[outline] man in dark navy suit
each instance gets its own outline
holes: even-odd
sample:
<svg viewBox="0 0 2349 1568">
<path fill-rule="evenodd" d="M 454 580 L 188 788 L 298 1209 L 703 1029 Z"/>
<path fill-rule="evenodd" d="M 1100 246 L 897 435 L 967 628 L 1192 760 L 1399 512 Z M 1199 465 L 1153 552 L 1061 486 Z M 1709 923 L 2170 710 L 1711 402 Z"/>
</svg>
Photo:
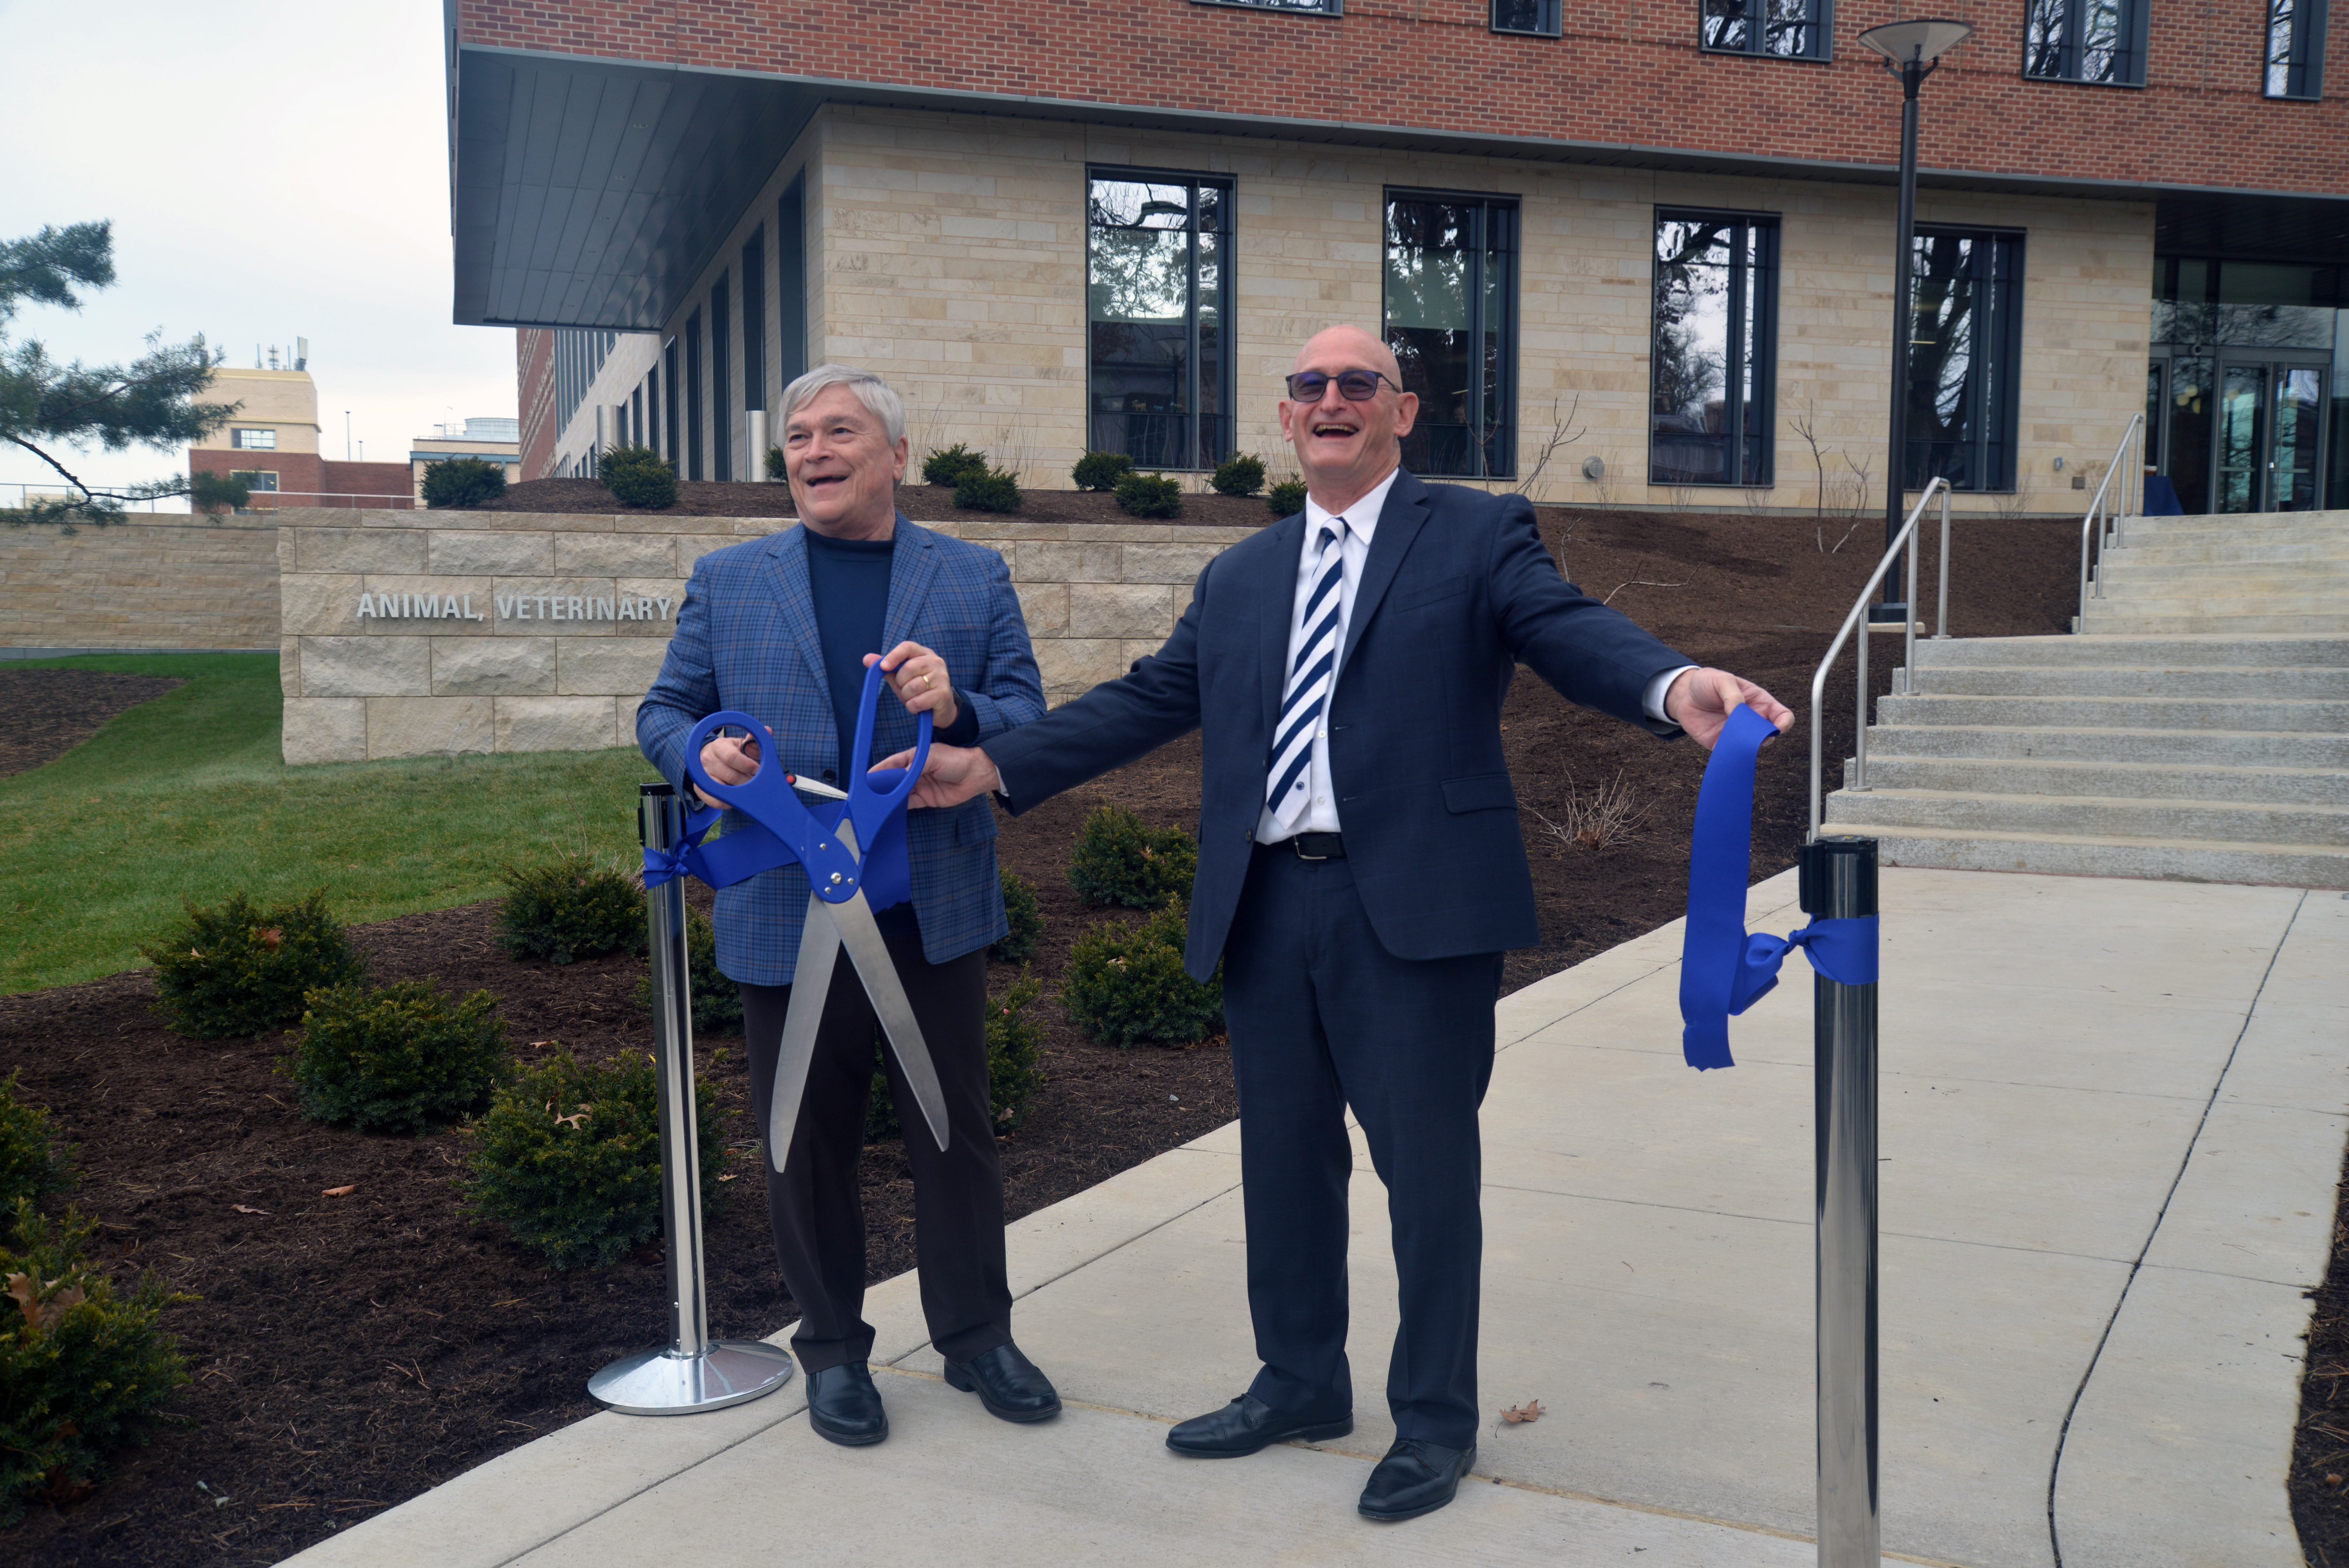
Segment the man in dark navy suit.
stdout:
<svg viewBox="0 0 2349 1568">
<path fill-rule="evenodd" d="M 1418 405 L 1383 343 L 1342 325 L 1319 334 L 1299 353 L 1278 412 L 1309 489 L 1306 509 L 1212 560 L 1167 644 L 1122 678 L 975 748 L 934 748 L 916 805 L 947 806 L 999 789 L 1019 812 L 1192 730 L 1203 729 L 1203 797 L 1186 966 L 1203 979 L 1221 962 L 1241 1117 L 1248 1292 L 1261 1368 L 1245 1396 L 1170 1430 L 1168 1447 L 1196 1458 L 1242 1456 L 1285 1439 L 1333 1439 L 1352 1429 L 1346 1270 L 1350 1105 L 1389 1195 L 1402 1316 L 1387 1381 L 1398 1440 L 1367 1481 L 1360 1511 L 1374 1520 L 1407 1520 L 1447 1504 L 1473 1462 L 1478 1419 L 1475 1384 L 1481 1250 L 1479 1106 L 1490 1076 L 1502 952 L 1537 941 L 1534 896 L 1497 721 L 1516 665 L 1526 665 L 1568 698 L 1668 737 L 1686 733 L 1709 748 L 1739 702 L 1785 729 L 1793 717 L 1757 686 L 1682 657 L 1563 579 L 1525 499 L 1424 483 L 1398 466 Z"/>
</svg>

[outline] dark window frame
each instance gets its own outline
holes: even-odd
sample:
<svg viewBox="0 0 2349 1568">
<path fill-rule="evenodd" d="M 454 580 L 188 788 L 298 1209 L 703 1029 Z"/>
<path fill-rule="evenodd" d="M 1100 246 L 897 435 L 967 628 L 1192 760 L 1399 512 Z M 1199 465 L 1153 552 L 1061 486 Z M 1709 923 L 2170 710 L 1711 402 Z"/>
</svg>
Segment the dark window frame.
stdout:
<svg viewBox="0 0 2349 1568">
<path fill-rule="evenodd" d="M 778 309 L 778 386 L 784 388 L 810 369 L 807 340 L 806 190 L 804 170 L 794 174 L 779 199 L 777 243 Z"/>
<path fill-rule="evenodd" d="M 1200 191 L 1210 186 L 1222 191 L 1223 228 L 1214 232 L 1224 241 L 1217 317 L 1226 338 L 1216 357 L 1219 369 L 1214 403 L 1219 413 L 1203 414 L 1200 332 L 1199 246 L 1189 247 L 1184 404 L 1192 426 L 1182 440 L 1185 461 L 1163 464 L 1164 472 L 1210 472 L 1236 451 L 1237 384 L 1237 179 L 1231 174 L 1088 164 L 1084 171 L 1086 204 L 1086 449 L 1116 450 L 1132 441 L 1103 445 L 1100 438 L 1108 427 L 1096 421 L 1119 416 L 1096 408 L 1092 311 L 1093 234 L 1092 187 L 1096 181 L 1127 181 L 1185 186 L 1191 225 L 1199 222 Z"/>
<path fill-rule="evenodd" d="M 674 467 L 679 467 L 680 443 L 680 425 L 678 407 L 678 368 L 679 348 L 678 339 L 672 335 L 663 348 L 661 370 L 667 391 L 662 406 L 662 431 L 665 440 L 661 455 Z"/>
<path fill-rule="evenodd" d="M 1563 0 L 1488 0 L 1488 30 L 1494 34 L 1505 36 L 1556 38 L 1562 36 Z M 1517 5 L 1531 5 L 1539 14 L 1534 26 L 1505 26 L 1501 15 L 1504 4 Z"/>
<path fill-rule="evenodd" d="M 1826 64 L 1833 61 L 1834 0 L 1808 0 L 1806 18 L 1799 25 L 1808 29 L 1807 46 L 1803 51 L 1788 53 L 1766 47 L 1771 23 L 1765 13 L 1758 30 L 1752 26 L 1753 18 L 1732 15 L 1713 16 L 1708 13 L 1712 4 L 1767 11 L 1769 0 L 1698 0 L 1699 53 L 1741 57 Z M 1747 21 L 1749 43 L 1730 45 L 1713 42 L 1720 30 L 1711 25 L 1717 21 L 1723 24 L 1738 20 Z"/>
<path fill-rule="evenodd" d="M 630 423 L 627 435 L 624 438 L 629 445 L 643 446 L 646 435 L 645 404 L 646 386 L 640 382 L 639 387 L 632 390 L 627 407 Z"/>
<path fill-rule="evenodd" d="M 683 388 L 685 436 L 680 478 L 697 481 L 704 479 L 704 397 L 703 311 L 698 307 L 688 314 L 683 332 L 685 367 Z"/>
<path fill-rule="evenodd" d="M 2151 0 L 2113 0 L 2122 13 L 2117 32 L 2120 41 L 2112 52 L 2118 63 L 2112 76 L 2090 77 L 2081 74 L 2085 64 L 2085 15 L 2089 6 L 2102 0 L 2026 0 L 2021 76 L 2027 81 L 2097 88 L 2140 89 L 2145 86 Z M 2052 69 L 2033 69 L 2033 29 L 2038 20 L 2035 12 L 2061 11 Z"/>
<path fill-rule="evenodd" d="M 2325 36 L 2329 24 L 2328 0 L 2266 0 L 2261 89 L 2262 97 L 2278 101 L 2322 102 Z M 2288 11 L 2282 57 L 2277 52 L 2279 13 Z M 2284 84 L 2280 89 L 2276 84 L 2281 70 Z"/>
<path fill-rule="evenodd" d="M 764 225 L 755 223 L 740 252 L 741 304 L 741 377 L 744 412 L 763 411 L 768 407 L 766 380 Z M 754 471 L 762 455 L 750 453 Z"/>
<path fill-rule="evenodd" d="M 274 427 L 246 427 L 233 428 L 231 449 L 241 450 L 274 451 L 277 449 L 277 432 Z"/>
<path fill-rule="evenodd" d="M 1343 15 L 1343 0 L 1190 0 L 1190 4 L 1298 15 L 1335 19 Z"/>
<path fill-rule="evenodd" d="M 720 481 L 732 480 L 731 406 L 729 392 L 730 356 L 729 339 L 731 329 L 730 292 L 728 274 L 722 271 L 713 282 L 709 299 L 710 389 L 712 472 Z"/>
<path fill-rule="evenodd" d="M 1974 418 L 1985 431 L 1973 438 L 1977 448 L 1996 444 L 1999 467 L 1982 482 L 1951 482 L 1953 492 L 1987 494 L 2013 493 L 2020 484 L 2021 368 L 2026 284 L 2027 231 L 1988 225 L 1919 223 L 1915 231 L 1917 239 L 1952 238 L 2011 245 L 2011 294 L 1999 319 L 2000 303 L 1994 296 L 1991 301 L 1993 315 L 1987 329 L 1994 335 L 1991 377 L 1971 376 L 1967 397 L 1978 407 Z M 1934 475 L 1934 464 L 1915 460 L 1920 442 L 1930 442 L 1917 433 L 1920 428 L 1913 402 L 1907 423 L 1909 452 L 1903 454 L 1902 481 L 1907 492 L 1920 491 Z M 1911 334 L 1910 369 L 1912 399 L 1917 372 L 1914 293 L 1900 318 Z M 1980 406 L 1993 403 L 2002 429 L 1989 433 L 1990 414 Z M 1912 288 L 1926 281 L 1920 269 L 1912 266 Z M 2000 283 L 1993 253 L 1993 276 L 1983 281 L 1994 290 Z M 1970 353 L 1980 354 L 1978 336 Z"/>
<path fill-rule="evenodd" d="M 1392 207 L 1397 201 L 1475 204 L 1483 213 L 1480 229 L 1495 212 L 1506 212 L 1510 222 L 1505 251 L 1508 273 L 1502 291 L 1506 319 L 1497 335 L 1497 388 L 1494 395 L 1501 406 L 1499 417 L 1489 420 L 1480 418 L 1485 391 L 1481 378 L 1472 386 L 1468 429 L 1489 428 L 1502 449 L 1496 462 L 1483 440 L 1469 440 L 1476 471 L 1462 474 L 1430 468 L 1411 469 L 1415 474 L 1446 478 L 1506 479 L 1516 477 L 1521 407 L 1518 366 L 1522 316 L 1523 201 L 1516 193 L 1389 186 L 1382 190 L 1381 206 L 1381 335 L 1383 342 L 1390 329 L 1387 284 L 1391 270 L 1387 258 Z M 1470 304 L 1470 337 L 1484 336 L 1483 316 L 1488 291 L 1483 277 L 1484 259 L 1492 248 L 1481 238 L 1471 253 L 1476 257 L 1476 281 L 1465 291 Z"/>
<path fill-rule="evenodd" d="M 1774 488 L 1776 438 L 1775 366 L 1779 349 L 1778 297 L 1781 281 L 1782 215 L 1776 212 L 1659 205 L 1653 210 L 1650 245 L 1651 269 L 1648 462 L 1649 485 L 1744 489 Z M 1764 235 L 1762 266 L 1767 274 L 1764 286 L 1753 289 L 1755 320 L 1748 322 L 1744 291 L 1734 281 L 1752 271 L 1742 246 L 1733 246 L 1726 335 L 1732 344 L 1741 341 L 1744 327 L 1753 326 L 1754 388 L 1750 400 L 1740 379 L 1723 366 L 1724 471 L 1733 458 L 1737 477 L 1711 480 L 1659 477 L 1656 428 L 1656 377 L 1661 356 L 1656 351 L 1655 290 L 1661 262 L 1655 254 L 1655 228 L 1668 222 L 1731 222 Z M 1754 474 L 1746 471 L 1746 443 L 1758 440 Z"/>
</svg>

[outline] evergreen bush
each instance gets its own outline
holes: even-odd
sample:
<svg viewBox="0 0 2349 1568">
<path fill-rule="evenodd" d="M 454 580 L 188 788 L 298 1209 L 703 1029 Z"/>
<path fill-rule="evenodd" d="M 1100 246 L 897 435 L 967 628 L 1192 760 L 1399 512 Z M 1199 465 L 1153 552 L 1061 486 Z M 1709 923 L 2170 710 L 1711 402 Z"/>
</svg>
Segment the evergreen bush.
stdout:
<svg viewBox="0 0 2349 1568">
<path fill-rule="evenodd" d="M 509 891 L 501 913 L 498 941 L 515 958 L 544 958 L 559 964 L 621 949 L 642 952 L 647 939 L 642 892 L 631 877 L 585 854 L 574 852 L 529 867 L 507 866 L 501 875 Z"/>
<path fill-rule="evenodd" d="M 953 499 L 957 507 L 999 513 L 1011 513 L 1020 510 L 1023 499 L 1013 474 L 1005 470 L 983 467 L 965 471 L 956 483 Z"/>
<path fill-rule="evenodd" d="M 633 509 L 659 510 L 674 505 L 678 495 L 677 468 L 650 448 L 639 445 L 617 445 L 605 450 L 598 462 L 598 477 L 616 500 Z"/>
<path fill-rule="evenodd" d="M 17 1097 L 20 1068 L 0 1082 L 0 1210 L 12 1209 L 17 1198 L 37 1200 L 74 1186 L 76 1178 L 71 1148 L 58 1149 L 49 1130 L 47 1109 L 22 1102 Z"/>
<path fill-rule="evenodd" d="M 1143 1040 L 1185 1045 L 1206 1038 L 1222 1021 L 1222 966 L 1206 984 L 1192 979 L 1183 967 L 1187 916 L 1185 906 L 1174 903 L 1134 927 L 1106 921 L 1077 939 L 1063 977 L 1061 998 L 1074 1022 L 1102 1042 L 1123 1048 Z"/>
<path fill-rule="evenodd" d="M 36 1491 L 66 1498 L 99 1477 L 106 1456 L 127 1442 L 145 1441 L 137 1418 L 164 1403 L 189 1378 L 175 1340 L 156 1326 L 166 1307 L 196 1298 L 171 1292 L 151 1270 L 143 1274 L 137 1286 L 119 1298 L 105 1269 L 85 1256 L 97 1224 L 70 1210 L 56 1222 L 41 1217 L 29 1199 L 17 1199 L 10 1235 L 0 1235 L 0 1283 L 9 1299 L 0 1303 L 0 1525 L 15 1524 Z"/>
<path fill-rule="evenodd" d="M 1136 908 L 1157 908 L 1171 901 L 1188 902 L 1196 865 L 1196 842 L 1182 828 L 1152 829 L 1129 809 L 1112 804 L 1099 807 L 1090 813 L 1079 833 L 1067 872 L 1071 884 L 1092 904 L 1115 903 Z"/>
<path fill-rule="evenodd" d="M 496 1014 L 497 998 L 484 989 L 453 1004 L 432 980 L 399 982 L 372 990 L 347 984 L 311 992 L 295 1053 L 285 1069 L 297 1085 L 303 1113 L 319 1121 L 350 1125 L 360 1130 L 413 1134 L 479 1109 L 512 1071 L 504 1023 Z"/>
<path fill-rule="evenodd" d="M 477 1141 L 468 1157 L 467 1201 L 471 1212 L 505 1226 L 517 1240 L 560 1271 L 581 1265 L 608 1266 L 660 1233 L 661 1172 L 657 1084 L 651 1057 L 628 1053 L 599 1066 L 583 1067 L 559 1044 L 543 1065 L 523 1068 L 512 1083 L 497 1093 L 488 1112 L 467 1130 Z M 701 1202 L 705 1220 L 715 1217 L 724 1192 L 719 1181 L 729 1159 L 713 1083 L 697 1073 L 695 1086 Z"/>
<path fill-rule="evenodd" d="M 139 952 L 156 965 L 157 1010 L 177 1033 L 197 1038 L 252 1036 L 291 1024 L 300 1017 L 306 991 L 365 980 L 365 959 L 350 945 L 343 926 L 325 909 L 323 891 L 296 903 L 261 912 L 240 891 L 214 909 L 188 904 L 184 915 Z"/>
<path fill-rule="evenodd" d="M 999 1135 L 1019 1127 L 1043 1077 L 1040 1066 L 1042 1028 L 1028 1011 L 1041 995 L 1041 985 L 1024 970 L 1002 997 L 988 1000 L 985 1029 L 991 1110 Z M 878 1052 L 886 1047 L 876 1046 L 875 1066 L 868 1100 L 865 1140 L 869 1144 L 899 1136 L 902 1127 Z M 928 1136 L 926 1124 L 918 1133 Z"/>
<path fill-rule="evenodd" d="M 1025 965 L 1032 956 L 1042 930 L 1042 920 L 1039 902 L 1031 885 L 1008 868 L 999 868 L 999 879 L 1009 928 L 1005 936 L 989 947 L 989 959 Z"/>
<path fill-rule="evenodd" d="M 1268 507 L 1277 518 L 1284 518 L 1303 511 L 1308 493 L 1308 486 L 1302 479 L 1287 479 L 1273 484 L 1266 497 Z"/>
<path fill-rule="evenodd" d="M 1073 481 L 1079 490 L 1104 491 L 1114 490 L 1122 480 L 1134 472 L 1131 457 L 1122 453 L 1087 450 L 1071 469 Z"/>
<path fill-rule="evenodd" d="M 763 460 L 765 476 L 770 481 L 781 481 L 787 480 L 788 474 L 785 454 L 780 447 L 771 445 L 765 452 Z"/>
<path fill-rule="evenodd" d="M 923 462 L 922 474 L 925 482 L 934 486 L 952 488 L 957 486 L 968 475 L 985 475 L 990 468 L 986 453 L 975 450 L 957 441 L 953 446 L 930 451 Z"/>
<path fill-rule="evenodd" d="M 716 957 L 714 929 L 711 920 L 698 910 L 688 908 L 688 984 L 692 1026 L 697 1035 L 740 1035 L 743 1030 L 743 1012 L 740 987 L 719 968 Z M 649 1012 L 653 1004 L 649 974 L 636 985 L 636 1000 Z"/>
<path fill-rule="evenodd" d="M 1215 470 L 1210 481 L 1212 488 L 1221 494 L 1237 497 L 1253 496 L 1265 486 L 1266 468 L 1262 459 L 1252 455 L 1241 454 L 1226 459 Z"/>
<path fill-rule="evenodd" d="M 1179 483 L 1160 474 L 1130 473 L 1118 481 L 1113 494 L 1117 504 L 1129 514 L 1147 518 L 1174 518 L 1183 511 L 1183 497 Z"/>
<path fill-rule="evenodd" d="M 422 494 L 428 510 L 478 508 L 503 495 L 506 489 L 506 466 L 476 458 L 457 457 L 426 464 L 422 483 Z"/>
</svg>

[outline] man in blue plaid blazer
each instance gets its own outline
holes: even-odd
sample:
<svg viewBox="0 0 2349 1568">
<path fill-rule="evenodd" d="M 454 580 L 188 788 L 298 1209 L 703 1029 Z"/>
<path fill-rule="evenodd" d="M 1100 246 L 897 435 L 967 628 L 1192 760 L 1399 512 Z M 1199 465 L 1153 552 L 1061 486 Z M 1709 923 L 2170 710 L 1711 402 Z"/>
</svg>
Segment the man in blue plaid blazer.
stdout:
<svg viewBox="0 0 2349 1568">
<path fill-rule="evenodd" d="M 1019 603 L 999 553 L 915 526 L 893 504 L 907 460 L 902 401 L 876 376 L 823 365 L 786 387 L 781 412 L 786 468 L 802 526 L 705 555 L 694 568 L 663 667 L 637 712 L 639 748 L 666 778 L 687 789 L 683 746 L 702 717 L 730 707 L 769 727 L 786 772 L 832 784 L 915 742 L 917 713 L 930 712 L 938 740 L 974 746 L 1042 715 L 1042 688 Z M 947 1361 L 947 1378 L 1008 1420 L 1040 1420 L 1060 1409 L 1053 1386 L 1011 1342 L 1001 1189 L 984 1039 L 986 948 L 1007 933 L 989 805 L 976 799 L 907 820 L 912 899 L 875 913 L 948 1100 L 950 1148 L 941 1152 L 916 1118 L 900 1114 L 916 1186 L 917 1264 L 931 1339 Z M 874 1333 L 861 1316 L 866 1256 L 857 1176 L 879 1027 L 853 964 L 836 965 L 790 1150 L 769 1150 L 767 1187 L 781 1274 L 802 1314 L 792 1346 L 808 1376 L 811 1425 L 833 1442 L 858 1446 L 885 1438 L 887 1420 L 865 1363 Z M 718 965 L 742 991 L 755 1114 L 765 1130 L 810 885 L 795 864 L 718 892 Z M 725 784 L 746 782 L 758 769 L 758 742 L 719 738 L 702 750 L 704 769 Z M 891 686 L 875 716 L 872 756 L 852 757 L 864 668 L 878 661 Z M 900 1112 L 915 1104 L 893 1050 L 880 1053 Z"/>
</svg>

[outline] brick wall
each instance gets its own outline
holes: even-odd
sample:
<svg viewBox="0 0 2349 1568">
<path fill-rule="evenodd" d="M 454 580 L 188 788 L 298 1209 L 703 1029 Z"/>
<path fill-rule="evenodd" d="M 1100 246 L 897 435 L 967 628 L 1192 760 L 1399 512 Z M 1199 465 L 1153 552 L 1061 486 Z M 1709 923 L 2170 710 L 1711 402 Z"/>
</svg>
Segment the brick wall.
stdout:
<svg viewBox="0 0 2349 1568">
<path fill-rule="evenodd" d="M 521 431 L 521 478 L 525 480 L 548 478 L 554 473 L 557 438 L 554 401 L 554 332 L 543 329 L 521 329 L 516 332 L 516 344 Z"/>
<path fill-rule="evenodd" d="M 0 531 L 0 645 L 11 647 L 160 647 L 266 649 L 278 643 L 277 530 L 264 518 L 227 517 L 213 522 L 186 518 L 134 516 L 130 522 L 106 528 L 85 527 L 69 538 L 48 527 Z"/>
<path fill-rule="evenodd" d="M 1443 130 L 1887 165 L 1897 159 L 1898 89 L 1857 35 L 1910 14 L 1889 0 L 1847 0 L 1837 9 L 1832 62 L 1788 61 L 1700 53 L 1692 0 L 1611 0 L 1568 7 L 1564 38 L 1493 36 L 1485 0 L 1361 0 L 1335 19 L 1160 0 L 975 0 L 949 8 L 809 7 L 780 0 L 676 0 L 656 6 L 596 0 L 459 0 L 458 30 L 462 44 L 716 68 L 1215 113 L 1409 126 Z M 2154 6 L 2145 88 L 2133 90 L 2022 78 L 2024 0 L 1982 0 L 1966 10 L 1977 31 L 1927 88 L 1920 156 L 1925 168 L 2329 193 L 2349 192 L 2349 95 L 2310 105 L 2260 97 L 2263 0 Z"/>
</svg>

